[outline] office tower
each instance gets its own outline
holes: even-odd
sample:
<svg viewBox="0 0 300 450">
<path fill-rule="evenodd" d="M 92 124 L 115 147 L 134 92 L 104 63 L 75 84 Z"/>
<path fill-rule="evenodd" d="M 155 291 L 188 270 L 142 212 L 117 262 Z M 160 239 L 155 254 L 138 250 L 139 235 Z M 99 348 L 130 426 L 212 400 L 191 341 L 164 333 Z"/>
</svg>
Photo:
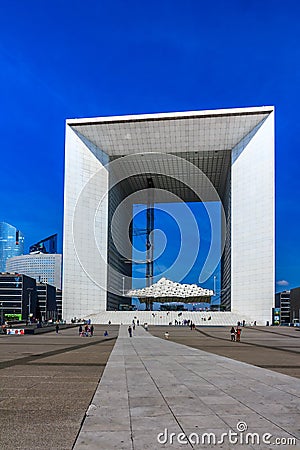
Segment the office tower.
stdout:
<svg viewBox="0 0 300 450">
<path fill-rule="evenodd" d="M 0 272 L 6 272 L 6 261 L 10 258 L 15 256 L 22 255 L 24 251 L 24 237 L 19 229 L 5 222 L 0 222 Z"/>
</svg>

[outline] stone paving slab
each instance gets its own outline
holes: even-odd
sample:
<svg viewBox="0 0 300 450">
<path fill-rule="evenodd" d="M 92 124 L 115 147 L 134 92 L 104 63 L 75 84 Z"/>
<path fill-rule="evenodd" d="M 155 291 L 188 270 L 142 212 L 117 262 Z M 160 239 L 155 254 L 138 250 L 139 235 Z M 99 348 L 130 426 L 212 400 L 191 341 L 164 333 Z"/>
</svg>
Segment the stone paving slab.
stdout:
<svg viewBox="0 0 300 450">
<path fill-rule="evenodd" d="M 300 449 L 300 379 L 295 378 L 197 349 L 152 336 L 141 327 L 137 327 L 132 338 L 128 337 L 126 326 L 121 326 L 118 339 L 110 357 L 75 444 L 74 450 L 122 449 L 139 450 L 149 449 L 216 448 L 235 450 L 240 448 L 275 449 Z M 275 444 L 275 438 L 283 440 L 281 445 Z M 230 441 L 228 435 L 232 433 L 230 439 L 238 439 L 238 443 Z M 261 441 L 265 433 L 272 435 Z M 190 436 L 190 442 L 184 441 L 186 436 Z"/>
<path fill-rule="evenodd" d="M 93 338 L 80 338 L 76 328 L 61 330 L 57 336 L 55 332 L 38 335 L 28 335 L 20 336 L 0 335 L 0 450 L 70 450 L 73 446 L 81 426 L 85 414 L 92 400 L 107 361 L 118 334 L 118 327 L 110 325 L 108 338 L 103 335 L 107 327 L 96 325 Z"/>
</svg>

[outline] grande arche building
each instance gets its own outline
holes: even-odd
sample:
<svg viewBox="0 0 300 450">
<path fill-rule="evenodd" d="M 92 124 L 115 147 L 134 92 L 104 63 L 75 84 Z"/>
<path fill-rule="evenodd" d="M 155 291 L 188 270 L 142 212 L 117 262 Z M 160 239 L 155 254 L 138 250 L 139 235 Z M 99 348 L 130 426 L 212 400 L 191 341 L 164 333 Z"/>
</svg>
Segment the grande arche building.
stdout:
<svg viewBox="0 0 300 450">
<path fill-rule="evenodd" d="M 124 289 L 130 289 L 131 266 L 130 261 L 130 235 L 133 203 L 145 202 L 149 188 L 153 187 L 161 193 L 159 201 L 164 202 L 164 193 L 170 193 L 184 202 L 197 201 L 210 202 L 219 197 L 223 206 L 224 215 L 223 228 L 224 246 L 222 257 L 221 301 L 228 311 L 237 312 L 258 321 L 271 321 L 274 298 L 274 117 L 274 108 L 270 106 L 245 108 L 76 119 L 66 120 L 65 162 L 64 247 L 63 280 L 63 317 L 67 319 L 117 309 L 119 304 L 124 302 Z M 166 195 L 166 203 L 171 197 Z"/>
</svg>

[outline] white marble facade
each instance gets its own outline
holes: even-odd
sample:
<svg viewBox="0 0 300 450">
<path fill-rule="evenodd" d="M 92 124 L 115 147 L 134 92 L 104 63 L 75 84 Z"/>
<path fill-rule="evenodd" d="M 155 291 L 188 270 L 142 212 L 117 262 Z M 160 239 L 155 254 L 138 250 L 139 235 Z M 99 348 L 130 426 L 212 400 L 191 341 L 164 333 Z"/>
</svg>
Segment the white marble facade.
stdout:
<svg viewBox="0 0 300 450">
<path fill-rule="evenodd" d="M 118 265 L 123 265 L 112 254 L 109 242 L 110 225 L 109 221 L 110 201 L 123 200 L 127 191 L 131 194 L 136 190 L 145 188 L 144 172 L 160 172 L 155 180 L 157 188 L 175 192 L 185 201 L 193 201 L 191 193 L 173 183 L 167 181 L 168 173 L 175 178 L 181 169 L 183 185 L 187 178 L 194 187 L 199 179 L 192 173 L 185 173 L 189 168 L 179 163 L 185 159 L 201 168 L 206 174 L 224 204 L 231 204 L 230 237 L 229 273 L 232 311 L 261 322 L 271 321 L 274 298 L 274 194 L 274 107 L 247 108 L 94 118 L 88 119 L 70 119 L 66 123 L 64 232 L 63 291 L 63 315 L 66 320 L 107 310 L 107 292 L 121 293 L 123 276 L 118 274 Z M 121 161 L 124 157 L 124 164 L 120 166 L 128 175 L 120 189 L 126 189 L 123 193 L 116 189 L 110 197 L 111 179 L 116 175 L 110 165 L 112 161 Z M 115 243 L 122 248 L 122 240 L 126 233 L 118 225 L 127 221 L 117 214 Z M 206 190 L 205 182 L 203 186 L 203 201 L 215 200 Z M 109 254 L 114 267 L 108 264 Z M 139 173 L 140 177 L 132 177 L 132 173 Z M 224 201 L 230 194 L 231 202 Z M 171 160 L 177 156 L 184 159 Z M 232 186 L 228 190 L 228 180 Z"/>
</svg>

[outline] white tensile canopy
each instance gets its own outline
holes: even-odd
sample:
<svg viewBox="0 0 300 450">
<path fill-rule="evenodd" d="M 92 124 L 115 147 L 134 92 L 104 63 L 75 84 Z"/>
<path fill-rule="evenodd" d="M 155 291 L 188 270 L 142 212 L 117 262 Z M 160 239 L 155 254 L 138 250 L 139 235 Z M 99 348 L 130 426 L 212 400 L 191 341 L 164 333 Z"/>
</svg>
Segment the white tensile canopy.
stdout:
<svg viewBox="0 0 300 450">
<path fill-rule="evenodd" d="M 148 287 L 128 291 L 126 296 L 135 297 L 139 298 L 140 302 L 154 301 L 162 303 L 177 302 L 189 303 L 206 302 L 210 302 L 211 296 L 215 294 L 213 290 L 201 288 L 195 284 L 183 284 L 169 280 L 165 278 L 161 278 L 158 282 Z"/>
</svg>

